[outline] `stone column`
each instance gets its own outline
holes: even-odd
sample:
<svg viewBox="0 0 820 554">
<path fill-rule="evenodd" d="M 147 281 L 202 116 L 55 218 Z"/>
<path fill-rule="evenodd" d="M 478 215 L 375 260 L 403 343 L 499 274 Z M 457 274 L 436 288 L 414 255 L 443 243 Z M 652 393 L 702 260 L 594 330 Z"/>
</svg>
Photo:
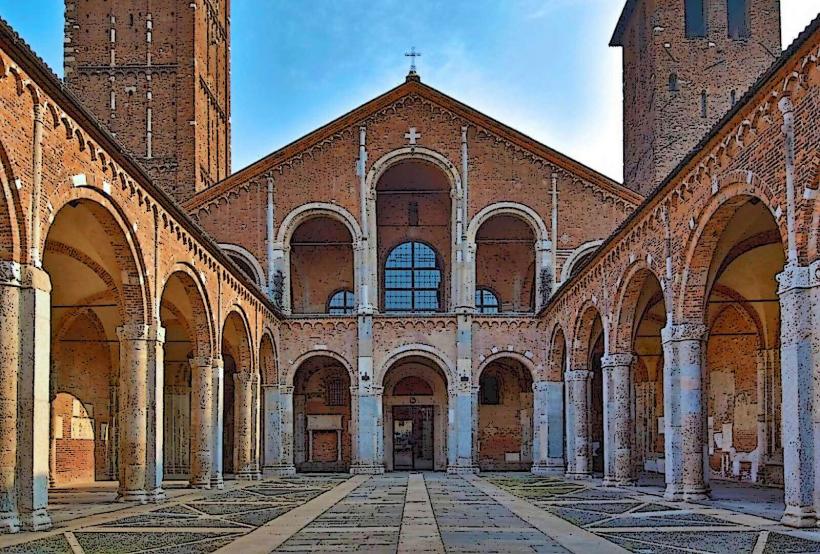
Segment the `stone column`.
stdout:
<svg viewBox="0 0 820 554">
<path fill-rule="evenodd" d="M 164 438 L 164 353 L 165 329 L 157 324 L 148 328 L 146 365 L 147 371 L 146 381 L 147 393 L 146 464 L 146 486 L 147 500 L 153 502 L 160 502 L 167 498 L 162 486 L 162 482 L 164 474 L 164 454 L 163 450 Z"/>
<path fill-rule="evenodd" d="M 448 413 L 450 425 L 448 431 L 448 473 L 462 474 L 477 473 L 479 469 L 476 459 L 478 453 L 474 451 L 474 438 L 478 428 L 478 387 L 472 384 L 472 313 L 467 312 L 458 314 L 456 376 L 457 382 L 449 384 L 449 394 Z"/>
<path fill-rule="evenodd" d="M 47 511 L 48 497 L 49 419 L 50 413 L 49 390 L 49 374 L 51 334 L 50 323 L 50 301 L 51 285 L 49 275 L 35 266 L 20 266 L 19 357 L 19 367 L 17 371 L 17 435 L 16 452 L 17 506 L 21 527 L 25 530 L 43 530 L 51 527 L 51 520 Z"/>
<path fill-rule="evenodd" d="M 234 414 L 234 467 L 238 479 L 255 479 L 259 476 L 254 463 L 252 446 L 253 390 L 253 375 L 246 371 L 237 371 L 233 376 L 235 389 Z"/>
<path fill-rule="evenodd" d="M 708 454 L 706 405 L 703 388 L 703 345 L 706 335 L 706 326 L 697 323 L 670 324 L 662 329 L 664 356 L 664 396 L 666 489 L 665 496 L 666 500 L 696 500 L 709 498 L 708 478 Z"/>
<path fill-rule="evenodd" d="M 564 472 L 564 388 L 562 382 L 538 381 L 533 383 L 534 399 L 534 426 L 533 459 L 532 473 L 538 475 L 556 475 Z"/>
<path fill-rule="evenodd" d="M 281 430 L 281 453 L 279 474 L 284 475 L 292 475 L 296 473 L 294 462 L 294 411 L 293 398 L 294 386 L 283 385 L 279 387 Z"/>
<path fill-rule="evenodd" d="M 214 421 L 213 406 L 214 395 L 213 362 L 211 358 L 206 356 L 190 359 L 191 375 L 191 406 L 190 413 L 191 463 L 190 486 L 194 488 L 210 489 L 213 457 Z"/>
<path fill-rule="evenodd" d="M 604 394 L 606 413 L 605 421 L 607 442 L 604 450 L 606 458 L 604 482 L 604 486 L 621 486 L 635 484 L 632 462 L 633 458 L 633 447 L 632 443 L 634 424 L 632 416 L 632 403 L 631 366 L 633 359 L 632 354 L 611 354 L 602 358 Z"/>
<path fill-rule="evenodd" d="M 224 360 L 220 357 L 214 357 L 212 364 L 213 411 L 212 416 L 213 440 L 211 472 L 211 487 L 221 489 L 224 487 L 223 476 L 223 452 L 224 382 Z"/>
<path fill-rule="evenodd" d="M 120 444 L 118 501 L 148 502 L 148 493 L 146 486 L 148 479 L 148 468 L 147 464 L 148 448 L 148 366 L 150 327 L 142 324 L 128 324 L 117 329 L 120 344 L 119 407 L 119 440 Z"/>
<path fill-rule="evenodd" d="M 0 341 L 0 533 L 13 533 L 19 531 L 21 526 L 17 511 L 16 485 L 17 463 L 18 393 L 18 370 L 21 366 L 21 336 L 20 321 L 21 267 L 13 262 L 0 262 Z"/>
<path fill-rule="evenodd" d="M 568 400 L 572 404 L 568 414 L 572 421 L 569 427 L 572 431 L 572 450 L 568 441 L 567 457 L 569 461 L 566 476 L 572 479 L 587 479 L 591 477 L 591 442 L 590 437 L 591 433 L 590 418 L 591 388 L 590 384 L 592 376 L 591 372 L 582 368 L 565 372 L 565 381 L 569 391 Z"/>
<path fill-rule="evenodd" d="M 782 426 L 785 490 L 785 510 L 781 522 L 792 527 L 811 527 L 815 525 L 818 506 L 816 491 L 817 456 L 815 441 L 820 432 L 820 401 L 815 383 L 817 367 L 820 360 L 818 344 L 818 284 L 820 280 L 820 262 L 815 262 L 811 268 L 788 264 L 778 276 L 781 319 L 780 338 L 781 348 L 782 412 Z"/>
</svg>

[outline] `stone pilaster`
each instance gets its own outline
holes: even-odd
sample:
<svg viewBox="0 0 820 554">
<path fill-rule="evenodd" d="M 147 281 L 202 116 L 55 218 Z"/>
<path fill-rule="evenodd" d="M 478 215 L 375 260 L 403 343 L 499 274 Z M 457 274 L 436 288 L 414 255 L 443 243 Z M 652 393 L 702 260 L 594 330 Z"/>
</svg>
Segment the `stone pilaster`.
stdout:
<svg viewBox="0 0 820 554">
<path fill-rule="evenodd" d="M 253 439 L 252 435 L 253 415 L 253 402 L 254 376 L 246 371 L 239 371 L 233 374 L 235 395 L 234 408 L 234 466 L 238 479 L 258 479 L 258 469 L 255 464 L 253 453 Z"/>
<path fill-rule="evenodd" d="M 565 378 L 568 394 L 567 400 L 569 404 L 568 416 L 571 420 L 568 425 L 568 433 L 571 433 L 572 440 L 567 440 L 567 458 L 568 462 L 566 476 L 572 479 L 587 479 L 591 477 L 591 436 L 590 415 L 591 393 L 591 372 L 583 368 L 565 371 Z"/>
<path fill-rule="evenodd" d="M 694 323 L 669 324 L 662 329 L 664 356 L 664 397 L 666 489 L 665 496 L 666 500 L 694 500 L 708 498 L 709 493 L 707 468 L 708 464 L 707 421 L 703 385 L 703 346 L 706 335 L 705 325 Z"/>
<path fill-rule="evenodd" d="M 20 326 L 21 266 L 12 262 L 0 262 L 0 341 L 0 533 L 13 533 L 20 530 L 21 524 L 17 510 L 16 476 L 17 472 L 18 383 L 18 370 L 21 366 L 21 333 Z"/>
<path fill-rule="evenodd" d="M 818 354 L 817 307 L 818 297 L 817 286 L 820 281 L 820 263 L 816 262 L 811 268 L 788 264 L 778 276 L 781 319 L 780 341 L 781 346 L 782 412 L 782 430 L 784 457 L 785 510 L 781 522 L 792 527 L 810 527 L 815 525 L 817 513 L 816 494 L 817 452 L 814 433 L 820 430 L 820 409 L 814 380 L 820 358 Z"/>
<path fill-rule="evenodd" d="M 120 346 L 119 407 L 119 440 L 120 444 L 118 501 L 131 501 L 146 502 L 150 499 L 146 487 L 148 480 L 147 458 L 148 454 L 148 368 L 150 327 L 142 324 L 131 324 L 117 328 Z"/>
<path fill-rule="evenodd" d="M 538 475 L 556 475 L 564 472 L 564 457 L 563 453 L 564 421 L 563 382 L 537 381 L 533 383 L 534 425 L 533 460 L 532 473 Z"/>
<path fill-rule="evenodd" d="M 611 354 L 602 358 L 603 379 L 605 406 L 605 434 L 606 442 L 604 450 L 606 458 L 604 482 L 604 486 L 621 486 L 634 484 L 635 480 L 632 463 L 633 459 L 633 433 L 634 425 L 631 406 L 632 391 L 631 380 L 631 366 L 633 359 L 632 354 Z"/>
<path fill-rule="evenodd" d="M 357 360 L 358 372 L 358 383 L 351 385 L 352 396 L 351 401 L 356 400 L 356 406 L 352 411 L 355 415 L 354 455 L 351 466 L 351 474 L 379 474 L 384 472 L 383 437 L 383 390 L 380 384 L 374 382 L 373 359 L 373 317 L 369 306 L 360 306 L 358 317 L 358 356 Z"/>
<path fill-rule="evenodd" d="M 49 374 L 51 334 L 50 321 L 50 303 L 51 283 L 47 273 L 35 266 L 21 266 L 20 278 L 19 345 L 19 367 L 17 381 L 17 507 L 22 529 L 27 530 L 43 530 L 51 527 L 51 520 L 47 510 L 48 494 L 49 419 L 50 413 L 49 390 Z"/>
<path fill-rule="evenodd" d="M 191 466 L 190 485 L 194 488 L 210 489 L 213 457 L 214 421 L 213 406 L 214 402 L 213 373 L 213 360 L 209 357 L 198 357 L 190 360 L 191 374 L 191 412 L 190 428 L 191 451 Z"/>
<path fill-rule="evenodd" d="M 220 357 L 214 357 L 212 364 L 213 411 L 212 416 L 213 440 L 211 472 L 211 487 L 221 489 L 224 487 L 223 475 L 223 464 L 224 396 L 224 360 Z"/>
<path fill-rule="evenodd" d="M 448 408 L 450 425 L 448 431 L 448 472 L 459 474 L 477 473 L 479 469 L 476 459 L 478 453 L 474 451 L 474 441 L 478 426 L 478 387 L 473 385 L 472 378 L 473 371 L 472 362 L 472 313 L 463 313 L 458 315 L 458 326 L 456 343 L 457 351 L 456 375 L 458 382 L 450 384 Z"/>
<path fill-rule="evenodd" d="M 283 385 L 279 387 L 279 404 L 281 427 L 281 443 L 280 459 L 272 469 L 273 473 L 277 475 L 292 475 L 296 473 L 294 462 L 294 413 L 293 396 L 294 386 Z"/>
</svg>

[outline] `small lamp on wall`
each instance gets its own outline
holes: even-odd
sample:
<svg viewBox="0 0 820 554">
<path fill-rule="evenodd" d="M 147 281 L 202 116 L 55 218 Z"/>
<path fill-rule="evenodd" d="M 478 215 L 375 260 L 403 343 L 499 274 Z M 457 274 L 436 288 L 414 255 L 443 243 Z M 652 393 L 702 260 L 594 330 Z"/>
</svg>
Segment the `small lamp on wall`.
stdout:
<svg viewBox="0 0 820 554">
<path fill-rule="evenodd" d="M 370 378 L 369 374 L 365 373 L 366 374 L 362 374 L 361 380 L 365 382 L 367 382 L 371 379 Z"/>
</svg>

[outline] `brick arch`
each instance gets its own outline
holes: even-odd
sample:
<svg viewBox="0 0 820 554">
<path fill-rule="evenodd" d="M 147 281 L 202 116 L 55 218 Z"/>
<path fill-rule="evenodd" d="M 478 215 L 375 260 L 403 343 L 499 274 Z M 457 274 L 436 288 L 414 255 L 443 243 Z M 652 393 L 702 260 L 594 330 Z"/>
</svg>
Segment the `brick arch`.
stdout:
<svg viewBox="0 0 820 554">
<path fill-rule="evenodd" d="M 637 306 L 641 293 L 651 278 L 657 282 L 662 293 L 665 306 L 669 306 L 664 289 L 661 277 L 645 262 L 641 261 L 633 264 L 627 269 L 621 282 L 621 286 L 616 294 L 616 302 L 613 317 L 613 325 L 612 352 L 619 353 L 629 353 L 633 350 Z"/>
<path fill-rule="evenodd" d="M 457 382 L 456 375 L 456 367 L 448 357 L 437 348 L 423 344 L 408 344 L 397 348 L 388 353 L 383 363 L 374 376 L 374 383 L 379 386 L 383 386 L 384 381 L 387 374 L 398 362 L 405 358 L 412 357 L 418 357 L 427 359 L 437 365 L 446 378 L 446 384 L 449 389 L 455 386 Z"/>
<path fill-rule="evenodd" d="M 735 302 L 725 307 L 734 307 L 740 312 L 741 316 L 756 330 L 759 348 L 763 348 L 766 343 L 766 334 L 763 323 L 755 310 L 740 293 L 724 285 L 716 284 L 713 291 L 722 296 Z M 711 331 L 713 323 L 719 318 L 720 313 L 725 310 L 721 310 L 707 321 L 709 331 Z"/>
<path fill-rule="evenodd" d="M 393 166 L 404 161 L 424 161 L 434 165 L 444 172 L 450 182 L 452 192 L 461 191 L 461 178 L 455 165 L 444 155 L 434 150 L 417 145 L 399 148 L 387 153 L 374 162 L 367 174 L 365 189 L 371 196 L 375 194 L 376 186 L 383 175 Z"/>
<path fill-rule="evenodd" d="M 99 337 L 106 338 L 109 336 L 105 329 L 106 328 L 93 308 L 86 307 L 74 310 L 64 315 L 57 323 L 56 328 L 56 333 L 53 342 L 51 360 L 60 360 L 64 359 L 63 348 L 63 340 L 76 322 L 84 317 L 91 325 Z M 114 352 L 109 347 L 109 357 L 110 355 L 113 371 L 117 368 L 114 357 Z M 51 397 L 53 401 L 53 390 Z"/>
<path fill-rule="evenodd" d="M 223 346 L 225 343 L 225 337 L 229 324 L 234 326 L 234 330 L 238 335 L 238 343 L 232 346 L 237 350 L 229 350 L 228 354 L 232 356 L 237 366 L 237 371 L 253 374 L 256 369 L 253 363 L 254 358 L 251 339 L 250 327 L 247 316 L 244 311 L 240 306 L 234 305 L 228 311 L 222 323 L 222 331 L 220 335 Z M 223 357 L 227 352 L 222 351 Z"/>
<path fill-rule="evenodd" d="M 585 368 L 589 357 L 589 352 L 592 347 L 592 332 L 596 318 L 600 318 L 604 328 L 605 352 L 609 351 L 606 344 L 607 336 L 603 316 L 598 308 L 591 302 L 586 302 L 577 313 L 579 314 L 574 325 L 573 337 L 569 351 L 569 365 L 571 369 L 580 368 Z"/>
<path fill-rule="evenodd" d="M 764 190 L 754 184 L 753 179 L 751 183 L 743 182 L 728 186 L 715 196 L 710 201 L 701 211 L 694 229 L 689 238 L 685 251 L 683 272 L 680 286 L 673 312 L 675 320 L 679 322 L 703 322 L 706 314 L 705 305 L 711 285 L 709 272 L 718 242 L 738 209 L 753 199 L 759 200 L 767 209 L 780 236 L 781 244 L 787 244 L 785 229 L 776 221 L 779 207 L 773 206 L 771 200 L 764 195 Z"/>
<path fill-rule="evenodd" d="M 593 240 L 582 244 L 575 249 L 565 261 L 561 271 L 561 282 L 567 281 L 571 276 L 574 269 L 590 255 L 596 251 L 603 243 L 603 240 Z"/>
<path fill-rule="evenodd" d="M 213 347 L 214 337 L 212 318 L 212 313 L 201 277 L 188 265 L 184 263 L 176 263 L 162 281 L 163 285 L 161 291 L 160 298 L 161 300 L 172 278 L 178 278 L 192 307 L 193 319 L 191 331 L 196 350 L 195 357 L 211 357 L 214 351 Z"/>
<path fill-rule="evenodd" d="M 322 202 L 312 202 L 300 206 L 291 211 L 282 221 L 277 236 L 277 242 L 283 247 L 288 247 L 293 234 L 300 225 L 311 219 L 325 217 L 341 222 L 349 231 L 353 244 L 361 240 L 362 234 L 359 224 L 353 215 L 345 209 L 334 204 Z"/>
<path fill-rule="evenodd" d="M 531 359 L 517 352 L 506 351 L 493 354 L 487 357 L 478 367 L 475 373 L 476 380 L 479 380 L 484 370 L 494 362 L 505 359 L 509 359 L 514 360 L 522 365 L 528 372 L 530 377 L 533 382 L 534 382 L 540 379 L 536 366 Z"/>
<path fill-rule="evenodd" d="M 23 261 L 27 254 L 27 239 L 25 225 L 26 220 L 16 187 L 16 180 L 13 174 L 8 154 L 1 140 L 0 143 L 0 184 L 2 195 L 0 202 L 0 261 Z"/>
<path fill-rule="evenodd" d="M 264 329 L 260 342 L 258 359 L 259 371 L 263 384 L 277 384 L 279 376 L 276 345 L 270 330 Z"/>
<path fill-rule="evenodd" d="M 562 381 L 564 373 L 566 370 L 566 362 L 568 355 L 566 336 L 562 326 L 556 322 L 551 335 L 549 345 L 549 367 L 547 371 L 546 380 L 555 382 Z"/>
<path fill-rule="evenodd" d="M 124 212 L 108 196 L 94 189 L 83 187 L 74 187 L 66 194 L 51 200 L 54 214 L 38 248 L 40 252 L 45 252 L 48 241 L 55 239 L 51 235 L 54 224 L 66 210 L 81 206 L 89 210 L 94 218 L 104 230 L 114 252 L 118 269 L 128 277 L 123 282 L 119 291 L 123 312 L 122 324 L 149 324 L 151 292 L 145 264 L 146 258 L 141 248 L 133 227 Z"/>
<path fill-rule="evenodd" d="M 530 226 L 537 241 L 544 241 L 549 240 L 548 232 L 546 226 L 541 218 L 535 210 L 523 204 L 514 202 L 498 202 L 486 206 L 475 215 L 469 223 L 467 231 L 467 239 L 469 243 L 474 243 L 479 230 L 484 223 L 496 216 L 505 215 L 516 217 Z"/>
<path fill-rule="evenodd" d="M 341 354 L 332 350 L 322 349 L 313 349 L 302 354 L 290 365 L 285 374 L 284 384 L 288 386 L 294 386 L 296 375 L 299 369 L 309 360 L 316 357 L 326 357 L 334 360 L 344 367 L 348 374 L 351 386 L 356 386 L 358 382 L 357 376 L 350 362 Z"/>
</svg>

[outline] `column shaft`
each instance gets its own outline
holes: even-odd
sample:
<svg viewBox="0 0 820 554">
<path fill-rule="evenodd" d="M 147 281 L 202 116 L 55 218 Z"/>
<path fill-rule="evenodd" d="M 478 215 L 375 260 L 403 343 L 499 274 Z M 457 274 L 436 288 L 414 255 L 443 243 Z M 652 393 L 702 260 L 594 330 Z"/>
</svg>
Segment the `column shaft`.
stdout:
<svg viewBox="0 0 820 554">
<path fill-rule="evenodd" d="M 572 403 L 572 408 L 570 412 L 572 419 L 571 427 L 573 435 L 572 446 L 573 450 L 567 452 L 567 456 L 572 459 L 567 471 L 567 477 L 577 479 L 591 477 L 591 438 L 590 413 L 591 391 L 590 383 L 591 379 L 591 372 L 585 369 L 575 369 L 565 373 L 566 384 L 570 391 L 569 399 Z"/>
<path fill-rule="evenodd" d="M 120 444 L 118 500 L 123 501 L 133 501 L 146 502 L 148 498 L 146 487 L 147 480 L 148 400 L 148 349 L 149 327 L 141 324 L 133 324 L 117 328 L 120 343 L 119 410 L 119 440 Z"/>
<path fill-rule="evenodd" d="M 211 485 L 212 461 L 213 463 L 214 416 L 213 412 L 214 394 L 213 364 L 210 357 L 190 359 L 191 373 L 191 417 L 190 421 L 191 453 L 191 466 L 190 485 L 195 488 L 209 489 Z"/>
<path fill-rule="evenodd" d="M 3 261 L 0 265 L 0 340 L 0 532 L 13 533 L 20 530 L 20 521 L 18 516 L 16 495 L 18 403 L 18 369 L 21 363 L 20 352 L 20 268 L 18 264 Z"/>
<path fill-rule="evenodd" d="M 602 363 L 604 382 L 604 394 L 606 410 L 607 440 L 605 447 L 606 458 L 604 484 L 621 486 L 633 484 L 635 480 L 633 468 L 633 447 L 632 443 L 633 431 L 632 409 L 631 402 L 632 397 L 631 374 L 632 354 L 611 354 L 603 358 Z"/>
<path fill-rule="evenodd" d="M 233 375 L 235 386 L 234 431 L 234 443 L 235 469 L 237 477 L 243 479 L 254 479 L 258 477 L 258 472 L 254 462 L 252 445 L 253 393 L 254 382 L 253 377 L 249 372 L 241 371 Z"/>
<path fill-rule="evenodd" d="M 213 440 L 211 474 L 211 487 L 221 489 L 224 487 L 223 476 L 223 446 L 224 390 L 224 363 L 221 357 L 218 357 L 213 360 L 212 376 L 213 398 L 213 410 L 212 415 L 213 427 Z"/>
</svg>

